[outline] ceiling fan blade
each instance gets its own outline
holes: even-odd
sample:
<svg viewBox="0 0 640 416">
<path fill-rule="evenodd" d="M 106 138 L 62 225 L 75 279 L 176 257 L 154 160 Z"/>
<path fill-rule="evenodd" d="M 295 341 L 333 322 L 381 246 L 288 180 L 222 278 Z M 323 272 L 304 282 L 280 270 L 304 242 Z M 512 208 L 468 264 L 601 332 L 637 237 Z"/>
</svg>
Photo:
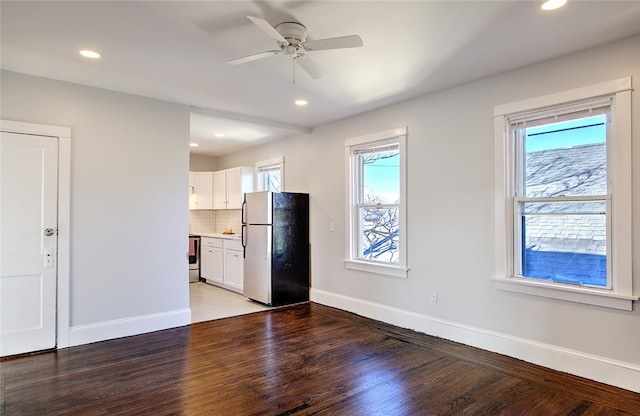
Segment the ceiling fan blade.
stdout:
<svg viewBox="0 0 640 416">
<path fill-rule="evenodd" d="M 306 72 L 314 79 L 322 78 L 324 74 L 324 70 L 316 63 L 310 58 L 306 55 L 302 55 L 295 58 L 295 62 Z"/>
<path fill-rule="evenodd" d="M 227 61 L 228 64 L 235 65 L 244 63 L 248 62 L 267 57 L 278 54 L 282 52 L 282 50 L 269 50 L 271 51 L 266 51 L 234 59 Z"/>
<path fill-rule="evenodd" d="M 269 36 L 274 39 L 281 42 L 287 43 L 286 39 L 272 26 L 264 19 L 252 16 L 246 16 L 250 20 Z"/>
<path fill-rule="evenodd" d="M 363 47 L 363 42 L 359 35 L 349 35 L 347 36 L 335 37 L 316 40 L 312 40 L 308 41 L 304 44 L 304 48 L 309 51 L 315 50 L 319 50 L 336 49 L 344 48 Z"/>
</svg>

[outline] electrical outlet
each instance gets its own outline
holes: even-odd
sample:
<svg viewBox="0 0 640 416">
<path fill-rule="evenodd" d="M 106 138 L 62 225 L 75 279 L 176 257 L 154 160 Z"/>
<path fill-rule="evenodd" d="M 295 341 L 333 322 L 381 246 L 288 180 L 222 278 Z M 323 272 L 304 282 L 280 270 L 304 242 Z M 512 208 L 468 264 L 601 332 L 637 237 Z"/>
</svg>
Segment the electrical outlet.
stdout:
<svg viewBox="0 0 640 416">
<path fill-rule="evenodd" d="M 431 296 L 431 303 L 435 305 L 437 305 L 438 301 L 438 294 L 436 293 L 432 293 Z"/>
<path fill-rule="evenodd" d="M 330 224 L 329 228 L 331 232 L 334 232 L 335 230 L 335 224 L 334 222 L 330 222 Z"/>
</svg>

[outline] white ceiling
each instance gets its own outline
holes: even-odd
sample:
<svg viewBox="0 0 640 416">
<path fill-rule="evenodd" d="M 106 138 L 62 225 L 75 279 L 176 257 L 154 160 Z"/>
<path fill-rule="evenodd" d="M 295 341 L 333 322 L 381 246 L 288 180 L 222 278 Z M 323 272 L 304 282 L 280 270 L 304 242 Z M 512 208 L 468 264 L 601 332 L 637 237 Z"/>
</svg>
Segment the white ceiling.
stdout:
<svg viewBox="0 0 640 416">
<path fill-rule="evenodd" d="M 310 132 L 313 127 L 417 96 L 640 33 L 640 1 L 571 1 L 562 9 L 552 12 L 540 11 L 540 1 L 101 1 L 4 1 L 0 2 L 1 24 L 1 64 L 4 69 L 192 105 L 192 139 L 201 144 L 191 152 L 219 155 L 296 133 Z M 365 45 L 361 48 L 311 52 L 310 56 L 327 72 L 322 79 L 314 80 L 301 70 L 296 71 L 296 84 L 292 84 L 292 61 L 283 54 L 235 66 L 226 64 L 227 60 L 275 48 L 275 42 L 245 17 L 249 15 L 262 17 L 273 25 L 285 21 L 299 21 L 307 27 L 310 40 L 359 33 Z M 93 49 L 103 54 L 100 60 L 92 61 L 77 55 L 81 48 Z M 310 101 L 306 108 L 293 105 L 296 97 Z M 227 133 L 224 138 L 214 138 L 213 132 Z"/>
</svg>

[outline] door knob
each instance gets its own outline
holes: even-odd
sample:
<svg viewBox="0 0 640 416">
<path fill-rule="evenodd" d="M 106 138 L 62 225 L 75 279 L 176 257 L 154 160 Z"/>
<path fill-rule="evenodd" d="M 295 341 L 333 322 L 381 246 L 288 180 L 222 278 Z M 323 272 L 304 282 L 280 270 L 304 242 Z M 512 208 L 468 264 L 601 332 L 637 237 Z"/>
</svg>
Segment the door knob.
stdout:
<svg viewBox="0 0 640 416">
<path fill-rule="evenodd" d="M 46 228 L 44 231 L 45 236 L 50 236 L 54 235 L 55 231 L 53 228 Z"/>
</svg>

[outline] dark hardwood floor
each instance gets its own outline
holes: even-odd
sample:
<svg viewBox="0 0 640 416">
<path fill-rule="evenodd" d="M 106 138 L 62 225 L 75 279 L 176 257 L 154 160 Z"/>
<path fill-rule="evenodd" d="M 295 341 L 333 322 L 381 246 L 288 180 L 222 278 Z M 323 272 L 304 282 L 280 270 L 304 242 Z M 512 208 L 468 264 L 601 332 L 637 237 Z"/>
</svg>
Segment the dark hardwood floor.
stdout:
<svg viewBox="0 0 640 416">
<path fill-rule="evenodd" d="M 406 330 L 313 303 L 306 303 L 283 308 L 141 335 L 0 361 L 3 387 L 2 415 L 7 415 L 294 415 L 497 415 L 640 415 L 640 395 L 533 365 L 492 353 Z"/>
</svg>

